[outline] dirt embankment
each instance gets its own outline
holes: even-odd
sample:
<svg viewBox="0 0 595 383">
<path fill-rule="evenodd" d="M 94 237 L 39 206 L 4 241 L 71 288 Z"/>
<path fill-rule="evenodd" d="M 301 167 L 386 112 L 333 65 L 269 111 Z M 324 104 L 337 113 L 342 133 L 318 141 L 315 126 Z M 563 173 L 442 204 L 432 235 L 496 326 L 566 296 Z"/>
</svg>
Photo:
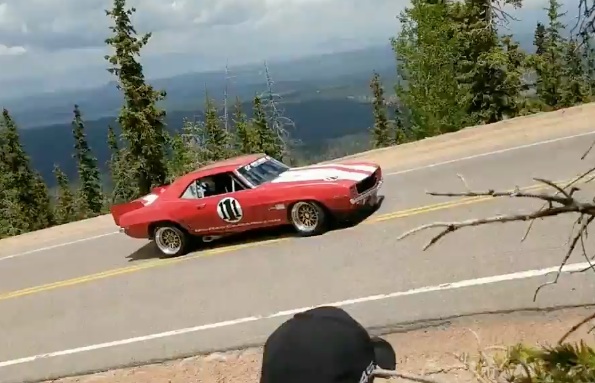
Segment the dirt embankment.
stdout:
<svg viewBox="0 0 595 383">
<path fill-rule="evenodd" d="M 385 335 L 397 352 L 399 369 L 417 374 L 424 374 L 441 382 L 455 382 L 459 383 L 476 382 L 474 376 L 469 372 L 459 369 L 460 363 L 452 354 L 469 353 L 474 356 L 479 348 L 474 332 L 479 336 L 483 348 L 495 345 L 508 345 L 518 342 L 526 342 L 530 344 L 554 344 L 571 327 L 591 313 L 595 308 L 573 308 L 547 312 L 519 312 L 511 314 L 482 315 L 445 322 L 433 327 Z M 59 383 L 168 383 L 258 383 L 261 355 L 261 349 L 252 349 L 200 356 L 150 365 L 109 371 L 90 375 L 60 379 L 52 382 Z M 595 336 L 587 334 L 589 327 L 585 327 L 567 340 L 572 341 L 582 338 L 595 344 Z"/>
</svg>

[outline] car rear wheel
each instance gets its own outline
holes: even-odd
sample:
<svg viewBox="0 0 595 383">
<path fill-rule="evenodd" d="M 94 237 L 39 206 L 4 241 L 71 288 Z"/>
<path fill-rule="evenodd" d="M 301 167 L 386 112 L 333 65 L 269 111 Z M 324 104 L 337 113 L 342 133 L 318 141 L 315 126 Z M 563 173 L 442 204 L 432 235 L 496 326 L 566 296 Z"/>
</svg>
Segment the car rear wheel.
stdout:
<svg viewBox="0 0 595 383">
<path fill-rule="evenodd" d="M 154 235 L 155 243 L 159 250 L 166 256 L 171 257 L 183 255 L 186 251 L 189 241 L 188 235 L 182 230 L 174 225 L 168 224 L 158 226 L 155 230 Z"/>
<path fill-rule="evenodd" d="M 300 236 L 309 236 L 321 234 L 327 229 L 328 216 L 326 210 L 319 204 L 315 202 L 305 201 L 299 201 L 293 205 L 290 211 L 290 221 Z"/>
</svg>

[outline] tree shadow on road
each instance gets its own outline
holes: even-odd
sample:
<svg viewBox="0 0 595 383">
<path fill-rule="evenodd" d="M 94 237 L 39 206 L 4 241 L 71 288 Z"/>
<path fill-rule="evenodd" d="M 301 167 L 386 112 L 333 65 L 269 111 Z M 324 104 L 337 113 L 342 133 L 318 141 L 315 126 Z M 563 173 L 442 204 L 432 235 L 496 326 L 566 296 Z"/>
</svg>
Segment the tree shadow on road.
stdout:
<svg viewBox="0 0 595 383">
<path fill-rule="evenodd" d="M 216 249 L 251 243 L 264 242 L 269 240 L 298 237 L 291 226 L 282 226 L 284 227 L 262 230 L 252 230 L 205 244 L 198 240 L 190 246 L 189 253 Z M 142 260 L 171 258 L 163 255 L 157 248 L 153 240 L 126 257 L 129 262 L 133 262 Z M 379 196 L 378 204 L 374 207 L 368 210 L 363 211 L 359 214 L 353 217 L 347 222 L 341 222 L 334 225 L 328 232 L 340 230 L 356 226 L 365 220 L 377 211 L 381 206 L 384 201 L 384 196 Z"/>
</svg>

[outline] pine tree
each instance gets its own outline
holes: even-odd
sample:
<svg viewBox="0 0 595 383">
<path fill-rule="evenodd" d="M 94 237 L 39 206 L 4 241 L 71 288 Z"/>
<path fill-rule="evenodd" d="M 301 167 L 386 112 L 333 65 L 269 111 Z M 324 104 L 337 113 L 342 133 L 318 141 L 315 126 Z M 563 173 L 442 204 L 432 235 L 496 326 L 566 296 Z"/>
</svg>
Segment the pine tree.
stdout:
<svg viewBox="0 0 595 383">
<path fill-rule="evenodd" d="M 579 45 L 573 40 L 567 43 L 563 75 L 564 81 L 562 85 L 561 94 L 560 106 L 564 108 L 569 107 L 587 102 L 589 98 L 588 87 L 584 65 L 581 52 L 579 49 Z"/>
<path fill-rule="evenodd" d="M 12 175 L 8 167 L 8 152 L 4 151 L 9 147 L 6 145 L 5 136 L 6 128 L 3 119 L 0 119 L 0 210 L 0 239 L 25 233 L 29 230 L 29 225 L 18 205 L 18 190 L 12 188 Z"/>
<path fill-rule="evenodd" d="M 210 160 L 215 161 L 221 160 L 229 157 L 230 153 L 229 147 L 230 141 L 230 136 L 223 126 L 216 106 L 213 100 L 206 94 L 205 112 L 204 131 L 205 140 L 204 145 L 206 150 L 209 154 Z"/>
<path fill-rule="evenodd" d="M 560 107 L 562 99 L 562 87 L 565 59 L 565 52 L 566 42 L 560 34 L 565 27 L 560 20 L 565 14 L 560 12 L 561 4 L 556 0 L 550 0 L 547 14 L 549 21 L 545 31 L 544 50 L 537 63 L 538 67 L 537 73 L 539 77 L 537 90 L 537 95 L 543 104 L 550 109 L 556 109 Z"/>
<path fill-rule="evenodd" d="M 33 190 L 33 194 L 35 202 L 36 212 L 37 216 L 33 218 L 37 223 L 37 225 L 32 225 L 34 230 L 43 229 L 55 225 L 55 219 L 48 187 L 40 173 L 34 170 L 32 180 Z"/>
<path fill-rule="evenodd" d="M 105 12 L 114 21 L 110 29 L 114 35 L 106 39 L 106 43 L 114 49 L 114 54 L 105 57 L 112 67 L 107 70 L 118 78 L 118 88 L 123 92 L 125 104 L 122 108 L 118 117 L 118 122 L 122 129 L 122 135 L 127 144 L 126 164 L 133 170 L 133 175 L 140 196 L 149 193 L 152 187 L 165 184 L 167 176 L 167 167 L 166 160 L 168 137 L 164 121 L 165 111 L 156 106 L 158 102 L 164 99 L 167 94 L 163 91 L 155 91 L 152 86 L 146 83 L 142 66 L 137 59 L 142 48 L 147 44 L 151 37 L 151 32 L 138 37 L 130 18 L 136 10 L 134 8 L 126 9 L 125 0 L 114 0 L 112 10 Z"/>
<path fill-rule="evenodd" d="M 393 137 L 391 137 L 391 130 L 387 117 L 383 86 L 381 83 L 379 74 L 374 71 L 370 86 L 373 96 L 373 102 L 374 126 L 372 130 L 372 136 L 373 134 L 372 143 L 374 148 L 379 148 L 389 146 L 394 143 Z"/>
<path fill-rule="evenodd" d="M 4 109 L 2 115 L 3 120 L 0 131 L 1 155 L 0 160 L 4 174 L 3 182 L 6 189 L 5 193 L 10 199 L 8 203 L 13 215 L 18 211 L 18 215 L 13 223 L 14 231 L 23 232 L 42 229 L 54 224 L 47 187 L 40 175 L 32 169 L 29 158 L 21 144 L 17 126 L 8 111 Z"/>
<path fill-rule="evenodd" d="M 457 65 L 463 58 L 460 54 L 461 40 L 458 35 L 457 24 L 453 22 L 454 5 L 447 2 L 439 2 L 431 4 L 425 0 L 412 0 L 411 5 L 399 15 L 401 30 L 396 38 L 390 39 L 396 56 L 399 81 L 395 88 L 397 97 L 408 112 L 408 121 L 410 125 L 412 139 L 417 139 L 457 130 L 465 126 L 468 119 L 466 114 L 470 99 L 467 89 L 459 85 L 456 74 Z"/>
<path fill-rule="evenodd" d="M 584 69 L 585 73 L 586 83 L 589 99 L 592 100 L 595 95 L 595 48 L 594 50 L 591 36 L 587 35 L 582 37 L 582 60 L 584 64 Z"/>
<path fill-rule="evenodd" d="M 528 59 L 529 66 L 535 71 L 535 78 L 534 87 L 538 97 L 531 101 L 533 102 L 535 111 L 538 111 L 542 109 L 544 104 L 539 95 L 543 94 L 545 87 L 543 80 L 544 77 L 542 68 L 546 51 L 546 27 L 540 22 L 538 22 L 535 29 L 533 42 L 535 49 L 535 53 L 529 56 Z"/>
<path fill-rule="evenodd" d="M 534 34 L 534 39 L 533 43 L 536 49 L 535 54 L 539 56 L 543 56 L 546 51 L 546 29 L 544 25 L 540 22 L 538 22 Z"/>
<path fill-rule="evenodd" d="M 242 154 L 252 154 L 258 152 L 258 138 L 254 128 L 249 123 L 246 115 L 242 109 L 242 104 L 239 98 L 237 98 L 234 106 L 233 121 L 235 129 L 236 141 L 236 150 Z"/>
<path fill-rule="evenodd" d="M 54 165 L 53 173 L 57 183 L 58 188 L 54 210 L 55 218 L 57 224 L 64 224 L 80 218 L 77 215 L 77 207 L 75 203 L 75 197 L 70 185 L 68 177 L 61 169 L 58 165 Z"/>
<path fill-rule="evenodd" d="M 203 165 L 209 162 L 209 154 L 204 146 L 204 125 L 188 119 L 184 119 L 181 131 L 174 135 L 172 139 L 172 154 L 169 159 L 168 166 L 169 182 L 182 175 L 194 170 Z"/>
<path fill-rule="evenodd" d="M 282 158 L 283 152 L 283 146 L 281 140 L 269 126 L 267 119 L 260 97 L 256 96 L 253 102 L 253 114 L 252 123 L 258 137 L 258 144 L 256 148 L 260 152 L 266 153 L 268 155 L 275 158 Z"/>
<path fill-rule="evenodd" d="M 498 34 L 496 22 L 492 10 L 491 2 L 483 0 L 465 0 L 458 9 L 455 19 L 460 32 L 459 39 L 462 50 L 461 55 L 463 59 L 459 61 L 456 71 L 460 84 L 469 90 L 470 101 L 467 112 L 474 124 L 486 124 L 496 122 L 508 117 L 514 117 L 520 113 L 519 102 L 521 95 L 521 68 L 511 71 L 510 61 L 516 59 L 506 50 L 518 51 L 509 35 L 504 42 Z M 514 55 L 518 52 L 509 52 Z"/>
<path fill-rule="evenodd" d="M 399 105 L 395 108 L 394 125 L 395 126 L 394 133 L 394 141 L 396 145 L 404 143 L 408 141 L 408 136 L 406 130 L 402 109 Z"/>
<path fill-rule="evenodd" d="M 108 136 L 107 138 L 108 146 L 111 152 L 110 160 L 108 162 L 108 166 L 110 170 L 110 175 L 112 190 L 110 198 L 108 200 L 109 204 L 115 204 L 127 202 L 137 197 L 140 193 L 138 189 L 138 185 L 135 181 L 134 172 L 131 168 L 128 163 L 130 155 L 128 149 L 121 149 L 118 138 L 111 125 L 108 128 Z"/>
<path fill-rule="evenodd" d="M 80 186 L 79 195 L 80 202 L 79 206 L 82 217 L 87 218 L 95 216 L 101 213 L 103 205 L 103 194 L 101 188 L 101 179 L 99 170 L 97 160 L 93 155 L 91 149 L 88 144 L 84 124 L 79 107 L 75 104 L 74 109 L 74 118 L 72 122 L 73 135 L 75 143 L 74 148 L 74 155 L 77 165 Z"/>
</svg>

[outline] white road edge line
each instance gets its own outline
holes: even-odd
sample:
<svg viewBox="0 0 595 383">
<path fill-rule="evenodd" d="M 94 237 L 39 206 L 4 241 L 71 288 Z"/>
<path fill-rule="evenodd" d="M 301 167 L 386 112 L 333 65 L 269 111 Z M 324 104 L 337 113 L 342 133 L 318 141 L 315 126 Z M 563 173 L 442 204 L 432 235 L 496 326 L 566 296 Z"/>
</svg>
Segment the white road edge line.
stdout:
<svg viewBox="0 0 595 383">
<path fill-rule="evenodd" d="M 0 257 L 0 262 L 6 260 L 12 259 L 31 254 L 41 252 L 71 245 L 79 243 L 97 239 L 120 233 L 117 231 L 114 232 L 111 232 L 84 238 L 72 241 L 67 242 L 35 249 L 19 253 L 17 253 L 2 257 Z"/>
<path fill-rule="evenodd" d="M 473 159 L 495 155 L 512 151 L 530 148 L 533 147 L 562 141 L 591 135 L 595 134 L 595 130 L 590 132 L 556 138 L 518 146 L 479 154 L 422 166 L 418 167 L 384 174 L 385 177 L 390 176 L 394 176 L 436 167 Z M 54 245 L 31 250 L 2 257 L 0 257 L 0 262 L 3 261 L 16 258 L 27 255 L 41 252 L 67 246 L 108 236 L 120 233 L 117 231 L 84 238 L 78 240 L 66 242 Z"/>
<path fill-rule="evenodd" d="M 316 307 L 310 306 L 280 311 L 272 314 L 255 316 L 241 318 L 169 331 L 86 346 L 0 362 L 0 368 L 33 362 L 40 360 L 98 350 L 158 339 L 230 326 L 288 316 Z M 500 275 L 471 279 L 431 286 L 427 286 L 404 291 L 375 295 L 323 304 L 321 305 L 346 306 L 426 293 L 478 286 L 542 276 L 559 271 L 559 266 L 530 270 Z M 591 266 L 587 262 L 566 265 L 563 269 L 564 273 L 580 271 Z"/>
<path fill-rule="evenodd" d="M 394 172 L 387 173 L 385 176 L 393 176 L 436 167 L 473 159 L 495 155 L 504 153 L 543 145 L 591 135 L 595 134 L 595 130 L 590 132 L 556 138 L 518 146 L 469 156 L 422 166 Z"/>
</svg>

